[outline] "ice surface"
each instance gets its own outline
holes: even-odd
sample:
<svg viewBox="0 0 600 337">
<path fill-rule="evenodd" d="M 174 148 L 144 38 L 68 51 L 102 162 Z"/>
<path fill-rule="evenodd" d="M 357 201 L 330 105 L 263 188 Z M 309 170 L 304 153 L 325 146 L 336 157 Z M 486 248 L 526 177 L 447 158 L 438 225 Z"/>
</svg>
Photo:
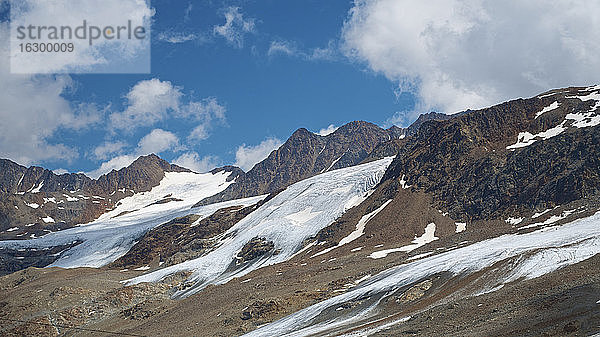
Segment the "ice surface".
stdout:
<svg viewBox="0 0 600 337">
<path fill-rule="evenodd" d="M 302 248 L 304 240 L 314 236 L 323 228 L 329 225 L 346 211 L 348 206 L 353 206 L 365 198 L 379 182 L 393 158 L 389 157 L 384 159 L 360 165 L 328 172 L 293 184 L 240 221 L 227 232 L 219 247 L 204 256 L 146 274 L 130 280 L 129 284 L 158 281 L 167 276 L 182 271 L 193 271 L 189 280 L 195 286 L 175 294 L 175 298 L 191 295 L 209 284 L 222 284 L 235 277 L 240 277 L 260 267 L 279 263 L 287 260 Z M 273 242 L 278 254 L 268 255 L 246 264 L 238 266 L 234 262 L 237 254 L 248 242 L 257 237 Z"/>
<path fill-rule="evenodd" d="M 191 207 L 198 201 L 208 196 L 213 195 L 223 190 L 232 183 L 225 181 L 230 173 L 225 172 L 200 174 L 176 172 L 167 172 L 159 185 L 147 192 L 137 194 L 121 200 L 121 204 L 95 221 L 81 226 L 48 234 L 34 240 L 22 240 L 0 241 L 0 247 L 15 248 L 42 248 L 70 244 L 76 241 L 82 241 L 82 243 L 66 251 L 56 260 L 52 266 L 71 268 L 78 267 L 98 267 L 108 264 L 126 253 L 142 235 L 154 227 L 178 217 L 190 214 L 197 214 L 205 218 L 221 208 L 236 205 L 252 205 L 265 197 L 263 196 L 225 202 L 192 209 Z M 163 199 L 168 194 L 183 201 L 149 205 Z M 124 212 L 130 212 L 125 214 L 119 215 Z"/>
<path fill-rule="evenodd" d="M 600 253 L 600 211 L 592 216 L 560 226 L 548 228 L 525 234 L 512 234 L 486 240 L 447 252 L 391 268 L 373 277 L 345 293 L 313 305 L 249 333 L 245 336 L 303 336 L 330 331 L 333 327 L 342 326 L 374 316 L 377 312 L 376 306 L 367 307 L 357 318 L 353 313 L 339 315 L 336 319 L 320 321 L 315 319 L 326 310 L 333 310 L 343 303 L 380 294 L 388 293 L 414 283 L 438 273 L 447 272 L 456 275 L 467 275 L 491 266 L 500 261 L 518 257 L 520 262 L 507 272 L 492 289 L 497 288 L 501 284 L 522 278 L 531 278 L 538 277 L 562 267 L 580 262 Z"/>
</svg>

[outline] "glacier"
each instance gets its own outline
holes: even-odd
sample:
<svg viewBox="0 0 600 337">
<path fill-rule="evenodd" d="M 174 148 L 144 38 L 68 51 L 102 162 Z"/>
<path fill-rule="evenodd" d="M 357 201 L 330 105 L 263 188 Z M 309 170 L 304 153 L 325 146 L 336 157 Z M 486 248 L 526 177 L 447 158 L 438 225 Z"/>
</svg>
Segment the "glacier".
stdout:
<svg viewBox="0 0 600 337">
<path fill-rule="evenodd" d="M 126 283 L 133 284 L 144 282 L 155 282 L 175 273 L 188 270 L 193 273 L 188 279 L 189 288 L 177 291 L 172 297 L 179 298 L 186 297 L 199 291 L 208 284 L 223 284 L 235 277 L 241 277 L 258 268 L 286 261 L 302 249 L 303 242 L 308 238 L 313 237 L 322 229 L 329 225 L 349 209 L 359 204 L 367 198 L 380 181 L 394 157 L 390 157 L 360 165 L 327 172 L 298 182 L 290 186 L 240 221 L 226 232 L 223 239 L 217 248 L 204 256 L 133 278 Z M 261 238 L 274 243 L 276 253 L 266 255 L 242 265 L 236 265 L 236 256 L 245 245 L 254 238 Z"/>
<path fill-rule="evenodd" d="M 215 174 L 209 173 L 200 174 L 185 172 L 166 172 L 164 177 L 159 184 L 147 192 L 138 193 L 120 200 L 117 207 L 101 216 L 95 221 L 72 228 L 48 234 L 36 239 L 0 241 L 0 247 L 14 249 L 40 249 L 70 244 L 79 241 L 83 242 L 63 252 L 60 256 L 51 266 L 67 268 L 84 267 L 100 267 L 112 262 L 127 253 L 139 238 L 151 229 L 175 218 L 191 214 L 197 214 L 204 218 L 209 216 L 220 208 L 239 205 L 248 206 L 256 203 L 267 196 L 261 196 L 219 203 L 196 208 L 191 208 L 197 201 L 220 192 L 235 181 L 226 181 L 231 173 L 222 171 Z M 153 204 L 164 199 L 167 195 L 182 200 L 163 203 Z"/>
<path fill-rule="evenodd" d="M 345 293 L 315 304 L 251 332 L 243 336 L 306 336 L 316 334 L 330 333 L 336 328 L 336 334 L 346 328 L 365 326 L 372 328 L 375 323 L 386 324 L 385 320 L 376 318 L 378 311 L 377 306 L 386 296 L 398 290 L 439 273 L 448 272 L 454 275 L 467 275 L 482 270 L 502 261 L 517 258 L 520 263 L 511 265 L 504 275 L 486 289 L 473 289 L 473 296 L 499 289 L 507 282 L 538 277 L 566 266 L 580 262 L 600 253 L 600 211 L 595 214 L 563 225 L 544 228 L 527 234 L 508 234 L 412 262 L 390 268 L 372 277 Z M 334 318 L 327 316 L 342 304 L 359 299 L 366 299 L 367 305 L 361 308 L 344 313 L 337 312 Z M 401 324 L 402 320 L 392 323 Z M 366 329 L 362 335 L 368 335 Z"/>
</svg>

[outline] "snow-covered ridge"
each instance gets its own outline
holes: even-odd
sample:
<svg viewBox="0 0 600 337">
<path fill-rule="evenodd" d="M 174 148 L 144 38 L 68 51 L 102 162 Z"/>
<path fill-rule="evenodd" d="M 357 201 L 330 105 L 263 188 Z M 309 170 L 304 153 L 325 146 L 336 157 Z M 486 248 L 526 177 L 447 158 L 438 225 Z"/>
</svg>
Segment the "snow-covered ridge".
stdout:
<svg viewBox="0 0 600 337">
<path fill-rule="evenodd" d="M 122 199 L 116 208 L 90 223 L 73 228 L 49 234 L 33 240 L 0 241 L 0 247 L 17 249 L 30 248 L 42 248 L 70 244 L 77 240 L 83 242 L 63 253 L 53 265 L 66 268 L 83 267 L 99 267 L 107 264 L 122 256 L 134 245 L 135 241 L 151 229 L 172 219 L 190 214 L 199 214 L 203 219 L 221 208 L 236 205 L 251 205 L 261 200 L 264 196 L 235 200 L 206 206 L 193 209 L 191 208 L 197 201 L 220 192 L 232 183 L 225 181 L 230 173 L 226 172 L 200 174 L 183 172 L 167 172 L 159 184 L 150 191 L 136 194 L 130 197 Z M 153 203 L 164 199 L 167 195 L 182 200 L 156 204 Z"/>
<path fill-rule="evenodd" d="M 158 281 L 167 276 L 182 271 L 194 271 L 189 281 L 195 285 L 191 288 L 175 293 L 176 297 L 188 296 L 200 290 L 208 284 L 220 284 L 225 283 L 235 277 L 240 277 L 260 267 L 286 261 L 301 249 L 304 240 L 315 235 L 323 228 L 329 225 L 350 208 L 362 202 L 379 182 L 393 158 L 389 157 L 384 159 L 360 165 L 328 172 L 293 184 L 236 224 L 225 235 L 225 239 L 218 248 L 204 256 L 137 277 L 129 281 L 129 284 Z M 235 266 L 235 258 L 240 250 L 250 241 L 257 237 L 273 242 L 278 253 L 261 258 L 247 265 Z"/>
<path fill-rule="evenodd" d="M 359 322 L 367 322 L 378 313 L 377 305 L 387 294 L 437 273 L 449 272 L 455 275 L 472 273 L 487 268 L 498 262 L 518 257 L 520 262 L 506 269 L 506 274 L 488 289 L 480 289 L 479 293 L 494 291 L 500 288 L 506 283 L 522 278 L 535 278 L 569 265 L 577 263 L 600 253 L 600 211 L 592 216 L 560 226 L 548 228 L 525 234 L 512 234 L 486 240 L 461 248 L 391 268 L 367 280 L 348 292 L 313 305 L 249 333 L 244 336 L 306 336 L 325 332 L 337 327 L 350 326 Z M 325 311 L 334 310 L 342 304 L 360 298 L 372 298 L 374 303 L 362 310 L 359 315 L 355 312 L 343 313 L 333 320 L 326 318 L 320 319 L 319 315 Z M 478 289 L 473 289 L 475 296 Z"/>
</svg>

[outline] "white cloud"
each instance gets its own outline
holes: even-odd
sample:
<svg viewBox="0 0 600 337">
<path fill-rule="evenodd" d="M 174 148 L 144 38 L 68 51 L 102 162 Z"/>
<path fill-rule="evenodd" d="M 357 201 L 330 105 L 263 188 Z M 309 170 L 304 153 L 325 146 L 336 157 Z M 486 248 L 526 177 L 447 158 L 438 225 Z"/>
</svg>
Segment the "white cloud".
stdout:
<svg viewBox="0 0 600 337">
<path fill-rule="evenodd" d="M 333 61 L 338 59 L 339 52 L 339 48 L 334 40 L 330 40 L 327 46 L 322 48 L 319 47 L 312 49 L 311 53 L 307 56 L 309 60 L 316 61 L 322 60 L 327 61 Z"/>
<path fill-rule="evenodd" d="M 90 177 L 96 179 L 102 175 L 111 172 L 113 169 L 116 170 L 126 167 L 132 164 L 138 157 L 137 155 L 122 155 L 113 158 L 110 160 L 101 164 L 99 168 L 95 170 L 90 172 L 86 172 L 85 174 Z"/>
<path fill-rule="evenodd" d="M 213 27 L 214 34 L 221 36 L 227 40 L 232 46 L 239 48 L 243 48 L 244 37 L 247 33 L 251 33 L 255 31 L 255 20 L 251 18 L 244 18 L 244 15 L 240 11 L 240 7 L 228 7 L 224 14 L 226 22 L 221 26 L 217 25 Z"/>
<path fill-rule="evenodd" d="M 136 148 L 131 153 L 119 155 L 109 160 L 102 163 L 98 169 L 86 173 L 89 177 L 96 178 L 113 170 L 118 170 L 124 167 L 128 166 L 140 156 L 151 154 L 151 153 L 158 154 L 168 151 L 177 152 L 185 149 L 181 146 L 177 136 L 171 132 L 160 129 L 155 129 L 140 139 Z M 122 143 L 117 142 L 115 143 L 106 143 L 102 146 L 96 148 L 100 154 L 104 154 L 120 152 Z"/>
<path fill-rule="evenodd" d="M 118 153 L 122 150 L 128 145 L 123 142 L 119 141 L 113 142 L 106 142 L 96 147 L 93 152 L 93 158 L 101 160 L 105 160 L 110 156 L 116 153 Z"/>
<path fill-rule="evenodd" d="M 128 106 L 124 111 L 111 114 L 110 119 L 113 126 L 118 129 L 131 130 L 136 127 L 153 125 L 153 124 L 166 118 L 169 111 L 178 111 L 181 103 L 180 101 L 183 94 L 180 87 L 174 86 L 170 81 L 160 81 L 159 79 L 153 78 L 154 79 L 140 81 L 132 88 L 126 96 Z"/>
<path fill-rule="evenodd" d="M 173 163 L 182 167 L 187 168 L 193 171 L 201 173 L 210 171 L 210 170 L 221 165 L 221 162 L 219 158 L 215 156 L 206 156 L 201 158 L 196 152 L 188 152 L 183 154 L 173 161 Z"/>
<path fill-rule="evenodd" d="M 59 168 L 54 170 L 53 169 L 53 173 L 57 175 L 60 175 L 69 173 L 69 171 L 65 169 L 61 168 Z"/>
<path fill-rule="evenodd" d="M 600 2 L 559 0 L 553 1 L 534 0 L 530 1 L 512 0 L 503 1 L 489 0 L 403 0 L 356 0 L 342 31 L 342 41 L 346 55 L 366 63 L 370 69 L 383 74 L 392 81 L 398 81 L 401 89 L 415 87 L 421 100 L 418 109 L 440 109 L 450 112 L 482 107 L 516 97 L 534 95 L 550 88 L 595 83 L 600 77 L 600 44 L 596 35 L 600 28 L 600 22 L 595 14 L 600 12 Z"/>
<path fill-rule="evenodd" d="M 226 109 L 216 98 L 210 97 L 197 101 L 190 101 L 184 104 L 184 97 L 183 88 L 174 85 L 168 81 L 163 81 L 155 78 L 153 79 L 140 81 L 126 94 L 127 107 L 124 111 L 111 114 L 110 119 L 112 127 L 117 130 L 131 131 L 137 127 L 150 126 L 169 118 L 182 118 L 198 124 L 191 133 L 189 137 L 189 141 L 202 140 L 208 138 L 210 130 L 214 124 L 225 125 L 226 121 L 225 113 Z"/>
<path fill-rule="evenodd" d="M 140 155 L 144 155 L 152 153 L 158 154 L 163 152 L 167 150 L 176 150 L 179 146 L 179 140 L 177 136 L 171 132 L 160 129 L 155 129 L 141 139 L 138 144 L 137 153 Z"/>
<path fill-rule="evenodd" d="M 103 114 L 94 105 L 86 104 L 74 106 L 61 95 L 72 88 L 72 79 L 68 76 L 38 76 L 10 74 L 9 65 L 9 28 L 7 22 L 0 22 L 0 101 L 3 105 L 0 109 L 0 157 L 9 158 L 23 165 L 39 164 L 44 161 L 71 161 L 79 156 L 77 149 L 62 144 L 48 141 L 58 130 L 81 130 L 98 122 Z"/>
<path fill-rule="evenodd" d="M 189 21 L 191 17 L 191 13 L 193 9 L 193 5 L 190 1 L 187 6 L 184 15 L 184 22 L 188 22 Z"/>
<path fill-rule="evenodd" d="M 331 124 L 326 128 L 320 129 L 317 133 L 317 134 L 322 136 L 326 136 L 336 131 L 339 127 L 337 127 L 332 124 Z"/>
<path fill-rule="evenodd" d="M 268 157 L 270 153 L 280 147 L 282 143 L 279 139 L 275 138 L 267 138 L 259 144 L 255 146 L 246 146 L 246 144 L 239 146 L 236 152 L 236 161 L 234 165 L 239 167 L 246 171 L 250 170 L 255 164 L 259 162 Z"/>
</svg>

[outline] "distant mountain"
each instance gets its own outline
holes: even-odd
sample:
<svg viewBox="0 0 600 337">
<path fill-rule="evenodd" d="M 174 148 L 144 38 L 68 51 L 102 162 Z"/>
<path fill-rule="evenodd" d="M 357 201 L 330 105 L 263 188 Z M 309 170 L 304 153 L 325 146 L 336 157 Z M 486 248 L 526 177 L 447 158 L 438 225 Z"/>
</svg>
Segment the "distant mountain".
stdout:
<svg viewBox="0 0 600 337">
<path fill-rule="evenodd" d="M 357 165 L 367 158 L 376 147 L 391 141 L 405 137 L 407 133 L 412 133 L 411 128 L 405 129 L 394 127 L 386 130 L 368 122 L 360 121 L 354 121 L 342 126 L 332 133 L 326 136 L 317 135 L 303 128 L 297 130 L 291 136 L 280 148 L 272 152 L 269 157 L 257 164 L 248 172 L 242 175 L 227 189 L 221 193 L 201 201 L 198 205 L 205 205 L 211 203 L 274 192 L 284 188 L 296 182 L 318 174 L 341 168 Z"/>
<path fill-rule="evenodd" d="M 25 239 L 42 235 L 46 233 L 71 227 L 77 224 L 89 222 L 113 207 L 121 198 L 140 192 L 148 191 L 153 187 L 159 184 L 166 172 L 189 172 L 189 170 L 169 163 L 152 154 L 139 158 L 126 168 L 111 171 L 95 180 L 81 174 L 66 174 L 58 175 L 49 170 L 35 166 L 27 168 L 5 159 L 0 159 L 0 239 Z"/>
</svg>

